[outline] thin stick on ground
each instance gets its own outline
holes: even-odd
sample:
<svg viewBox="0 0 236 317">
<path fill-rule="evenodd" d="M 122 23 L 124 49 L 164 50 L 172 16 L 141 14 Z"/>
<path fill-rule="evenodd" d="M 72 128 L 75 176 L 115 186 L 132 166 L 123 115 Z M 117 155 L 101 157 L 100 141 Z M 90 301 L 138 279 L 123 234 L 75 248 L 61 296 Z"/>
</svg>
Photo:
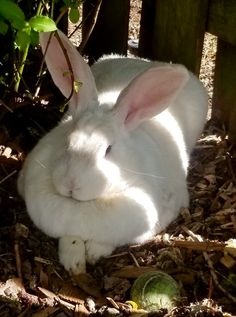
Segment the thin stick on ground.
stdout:
<svg viewBox="0 0 236 317">
<path fill-rule="evenodd" d="M 18 276 L 22 281 L 22 274 L 21 265 L 21 261 L 20 254 L 19 245 L 18 241 L 15 241 L 14 248 L 15 254 L 16 264 L 16 268 Z"/>
<path fill-rule="evenodd" d="M 193 240 L 189 240 L 172 237 L 171 237 L 167 234 L 161 234 L 150 240 L 142 245 L 143 246 L 148 246 L 153 244 L 157 245 L 161 247 L 167 246 L 183 248 L 194 250 L 205 251 L 219 251 L 223 252 L 228 250 L 227 249 L 233 248 L 233 246 L 228 246 L 228 243 L 215 240 L 205 240 L 201 241 Z M 123 256 L 124 252 L 120 253 L 122 254 L 115 254 L 110 257 L 116 257 Z M 129 247 L 132 249 L 135 249 L 140 247 L 140 245 L 134 245 Z"/>
</svg>

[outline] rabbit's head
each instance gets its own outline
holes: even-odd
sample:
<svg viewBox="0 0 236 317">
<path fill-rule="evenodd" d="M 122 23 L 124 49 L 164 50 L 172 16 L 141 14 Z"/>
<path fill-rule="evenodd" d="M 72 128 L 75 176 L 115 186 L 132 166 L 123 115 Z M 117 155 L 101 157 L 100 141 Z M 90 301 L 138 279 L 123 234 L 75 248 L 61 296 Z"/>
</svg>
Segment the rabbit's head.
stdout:
<svg viewBox="0 0 236 317">
<path fill-rule="evenodd" d="M 98 95 L 94 78 L 90 69 L 78 52 L 63 33 L 59 32 L 60 41 L 53 35 L 48 43 L 50 33 L 40 33 L 40 42 L 44 53 L 47 46 L 45 58 L 48 68 L 55 83 L 67 98 L 73 92 L 70 102 L 70 111 L 72 115 L 72 119 L 67 127 L 66 138 L 66 146 L 59 153 L 55 153 L 55 161 L 53 160 L 52 180 L 56 189 L 61 195 L 71 197 L 80 201 L 85 201 L 116 194 L 127 186 L 127 180 L 123 179 L 117 158 L 126 156 L 125 144 L 130 148 L 129 137 L 140 124 L 144 120 L 151 118 L 165 109 L 176 97 L 189 78 L 188 71 L 183 67 L 164 66 L 151 68 L 134 78 L 127 87 L 117 94 L 116 87 L 104 95 Z M 79 90 L 73 89 L 74 85 L 73 81 L 82 83 Z M 71 67 L 67 64 L 69 58 Z"/>
<path fill-rule="evenodd" d="M 115 142 L 117 134 L 120 134 L 120 129 L 111 114 L 100 111 L 84 111 L 76 121 L 72 121 L 71 128 L 66 137 L 66 148 L 59 156 L 55 162 L 52 177 L 54 185 L 61 195 L 68 196 L 81 201 L 90 200 L 112 193 L 119 188 L 121 182 L 119 169 L 115 163 L 111 160 L 113 150 L 112 146 Z"/>
</svg>

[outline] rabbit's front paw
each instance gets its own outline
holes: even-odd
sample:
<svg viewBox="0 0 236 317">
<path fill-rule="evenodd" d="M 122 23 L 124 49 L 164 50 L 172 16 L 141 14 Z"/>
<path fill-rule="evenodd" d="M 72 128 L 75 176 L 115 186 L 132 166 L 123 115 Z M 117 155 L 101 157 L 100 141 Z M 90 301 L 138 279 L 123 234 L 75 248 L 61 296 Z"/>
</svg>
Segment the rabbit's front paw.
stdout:
<svg viewBox="0 0 236 317">
<path fill-rule="evenodd" d="M 85 250 L 85 245 L 84 243 L 79 237 L 75 236 L 65 236 L 59 239 L 59 258 L 61 263 L 65 268 L 67 270 L 71 272 L 72 274 L 77 275 L 77 274 L 86 272 Z"/>
<path fill-rule="evenodd" d="M 85 244 L 86 251 L 86 261 L 91 264 L 95 264 L 99 258 L 107 256 L 111 254 L 114 249 L 114 247 L 110 245 L 100 243 L 92 240 L 88 240 Z"/>
</svg>

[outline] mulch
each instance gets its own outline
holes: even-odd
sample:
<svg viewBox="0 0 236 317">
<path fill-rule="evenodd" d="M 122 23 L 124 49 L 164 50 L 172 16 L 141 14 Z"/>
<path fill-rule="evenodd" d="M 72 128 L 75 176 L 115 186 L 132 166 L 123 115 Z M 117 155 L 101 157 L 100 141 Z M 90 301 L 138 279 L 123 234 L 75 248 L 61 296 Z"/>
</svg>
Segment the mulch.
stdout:
<svg viewBox="0 0 236 317">
<path fill-rule="evenodd" d="M 236 242 L 235 238 L 236 228 L 236 147 L 230 141 L 224 130 L 211 121 L 207 123 L 205 131 L 197 143 L 192 156 L 188 180 L 191 202 L 189 209 L 182 209 L 178 218 L 165 231 L 143 245 L 127 246 L 117 249 L 113 255 L 100 261 L 94 267 L 88 266 L 87 273 L 79 276 L 70 276 L 58 262 L 57 251 L 57 241 L 46 236 L 33 225 L 26 212 L 24 203 L 17 193 L 16 184 L 17 175 L 28 152 L 42 135 L 55 124 L 59 118 L 58 111 L 49 107 L 47 101 L 53 95 L 45 95 L 34 102 L 25 97 L 13 96 L 10 105 L 14 112 L 4 107 L 1 118 L 0 163 L 0 316 L 73 316 L 90 315 L 101 316 L 105 315 L 126 316 L 130 315 L 139 316 L 229 316 L 236 314 Z M 161 270 L 171 275 L 181 286 L 181 299 L 176 307 L 170 312 L 163 310 L 150 313 L 132 308 L 126 301 L 130 299 L 130 289 L 135 279 L 143 273 L 155 270 Z"/>
<path fill-rule="evenodd" d="M 62 102 L 57 90 L 46 79 L 38 98 L 32 100 L 29 96 L 11 93 L 7 100 L 0 100 L 0 278 L 0 317 L 17 316 L 30 316 L 37 317 L 54 316 L 58 317 L 69 316 L 178 316 L 236 316 L 236 145 L 231 143 L 225 130 L 210 119 L 193 152 L 189 170 L 188 183 L 191 199 L 190 207 L 181 210 L 178 218 L 163 232 L 143 245 L 124 246 L 118 249 L 109 257 L 101 260 L 94 266 L 88 266 L 87 273 L 79 276 L 70 276 L 58 262 L 57 241 L 46 236 L 33 225 L 27 214 L 24 203 L 18 194 L 16 186 L 17 175 L 27 154 L 40 138 L 57 123 L 61 116 L 57 106 Z M 171 275 L 181 287 L 181 297 L 176 308 L 169 312 L 163 310 L 148 312 L 133 307 L 126 301 L 130 299 L 130 291 L 135 279 L 143 273 L 156 270 L 161 270 Z M 203 59 L 200 77 L 206 86 L 211 97 L 216 40 L 208 35 L 203 54 Z M 131 38 L 137 37 L 137 26 L 139 20 L 132 19 Z M 134 0 L 134 10 L 141 11 Z"/>
</svg>

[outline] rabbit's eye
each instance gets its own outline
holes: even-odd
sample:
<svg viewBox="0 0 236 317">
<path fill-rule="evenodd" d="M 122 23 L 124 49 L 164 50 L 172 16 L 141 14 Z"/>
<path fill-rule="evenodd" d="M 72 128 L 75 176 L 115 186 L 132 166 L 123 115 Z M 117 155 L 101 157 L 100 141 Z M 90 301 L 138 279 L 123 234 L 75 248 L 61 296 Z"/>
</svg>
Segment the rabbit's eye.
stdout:
<svg viewBox="0 0 236 317">
<path fill-rule="evenodd" d="M 112 147 L 113 146 L 109 145 L 106 150 L 105 155 L 106 157 L 110 152 Z"/>
</svg>

